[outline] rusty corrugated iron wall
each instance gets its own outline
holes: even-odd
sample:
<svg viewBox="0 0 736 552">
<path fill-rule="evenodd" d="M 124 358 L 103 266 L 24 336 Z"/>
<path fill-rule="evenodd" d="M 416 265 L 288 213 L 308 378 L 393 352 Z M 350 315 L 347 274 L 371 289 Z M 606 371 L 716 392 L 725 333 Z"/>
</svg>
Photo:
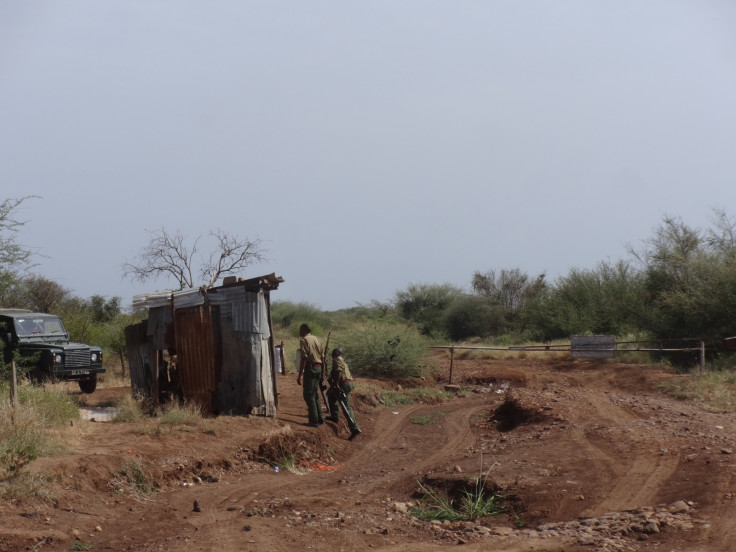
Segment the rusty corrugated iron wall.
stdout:
<svg viewBox="0 0 736 552">
<path fill-rule="evenodd" d="M 205 305 L 174 310 L 174 317 L 177 355 L 178 359 L 177 364 L 183 394 L 186 399 L 198 403 L 206 412 L 215 412 L 220 410 L 216 398 L 215 367 L 215 351 L 213 335 L 213 325 L 209 307 Z"/>
</svg>

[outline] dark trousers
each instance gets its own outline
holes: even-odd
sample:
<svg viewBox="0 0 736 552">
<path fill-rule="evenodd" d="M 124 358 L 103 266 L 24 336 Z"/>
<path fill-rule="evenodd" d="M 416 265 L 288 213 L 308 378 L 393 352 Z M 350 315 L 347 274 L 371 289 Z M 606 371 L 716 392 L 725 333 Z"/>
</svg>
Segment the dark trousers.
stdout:
<svg viewBox="0 0 736 552">
<path fill-rule="evenodd" d="M 304 370 L 303 377 L 303 397 L 307 406 L 309 423 L 311 424 L 323 422 L 323 418 L 319 395 L 319 385 L 321 377 L 321 366 L 311 366 L 307 365 Z"/>
<path fill-rule="evenodd" d="M 345 408 L 349 414 L 348 423 L 351 431 L 359 430 L 359 429 L 350 401 L 350 394 L 354 387 L 352 382 L 345 382 L 343 381 L 340 386 L 345 398 L 344 401 Z M 339 407 L 338 396 L 331 388 L 327 393 L 331 415 L 331 419 L 336 422 L 339 422 L 340 405 Z M 352 423 L 350 420 L 352 417 Z"/>
</svg>

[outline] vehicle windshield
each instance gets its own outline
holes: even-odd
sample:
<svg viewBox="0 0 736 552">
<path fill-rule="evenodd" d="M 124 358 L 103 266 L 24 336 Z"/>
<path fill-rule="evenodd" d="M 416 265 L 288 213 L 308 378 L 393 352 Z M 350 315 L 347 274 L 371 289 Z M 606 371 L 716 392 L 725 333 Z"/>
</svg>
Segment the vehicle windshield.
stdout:
<svg viewBox="0 0 736 552">
<path fill-rule="evenodd" d="M 34 316 L 26 318 L 16 318 L 15 323 L 16 331 L 19 337 L 47 336 L 60 335 L 65 335 L 65 330 L 60 318 L 53 316 Z"/>
</svg>

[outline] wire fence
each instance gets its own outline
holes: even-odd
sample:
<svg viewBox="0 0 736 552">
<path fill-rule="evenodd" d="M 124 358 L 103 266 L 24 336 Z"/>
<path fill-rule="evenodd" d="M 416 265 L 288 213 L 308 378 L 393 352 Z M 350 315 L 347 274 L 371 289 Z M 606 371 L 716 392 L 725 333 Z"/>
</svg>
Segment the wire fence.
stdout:
<svg viewBox="0 0 736 552">
<path fill-rule="evenodd" d="M 495 351 L 553 353 L 568 352 L 572 358 L 614 358 L 617 354 L 635 352 L 684 353 L 699 352 L 699 368 L 701 373 L 705 372 L 706 367 L 705 362 L 707 349 L 706 344 L 715 342 L 726 343 L 736 338 L 686 338 L 674 340 L 616 341 L 614 336 L 574 336 L 569 344 L 547 344 L 503 347 L 459 345 L 431 346 L 430 349 L 442 349 L 450 351 L 450 366 L 448 384 L 453 384 L 454 358 L 456 350 L 482 350 Z M 677 347 L 667 346 L 666 343 L 690 343 L 694 345 Z M 720 351 L 724 348 L 720 346 L 712 349 Z"/>
</svg>

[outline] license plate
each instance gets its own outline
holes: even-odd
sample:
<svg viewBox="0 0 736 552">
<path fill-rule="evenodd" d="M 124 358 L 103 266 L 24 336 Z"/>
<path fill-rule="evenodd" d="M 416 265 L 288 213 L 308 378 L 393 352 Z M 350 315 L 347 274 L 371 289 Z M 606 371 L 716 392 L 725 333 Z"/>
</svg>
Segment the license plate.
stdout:
<svg viewBox="0 0 736 552">
<path fill-rule="evenodd" d="M 74 370 L 70 372 L 72 376 L 82 375 L 86 375 L 90 374 L 90 371 L 88 370 Z"/>
</svg>

